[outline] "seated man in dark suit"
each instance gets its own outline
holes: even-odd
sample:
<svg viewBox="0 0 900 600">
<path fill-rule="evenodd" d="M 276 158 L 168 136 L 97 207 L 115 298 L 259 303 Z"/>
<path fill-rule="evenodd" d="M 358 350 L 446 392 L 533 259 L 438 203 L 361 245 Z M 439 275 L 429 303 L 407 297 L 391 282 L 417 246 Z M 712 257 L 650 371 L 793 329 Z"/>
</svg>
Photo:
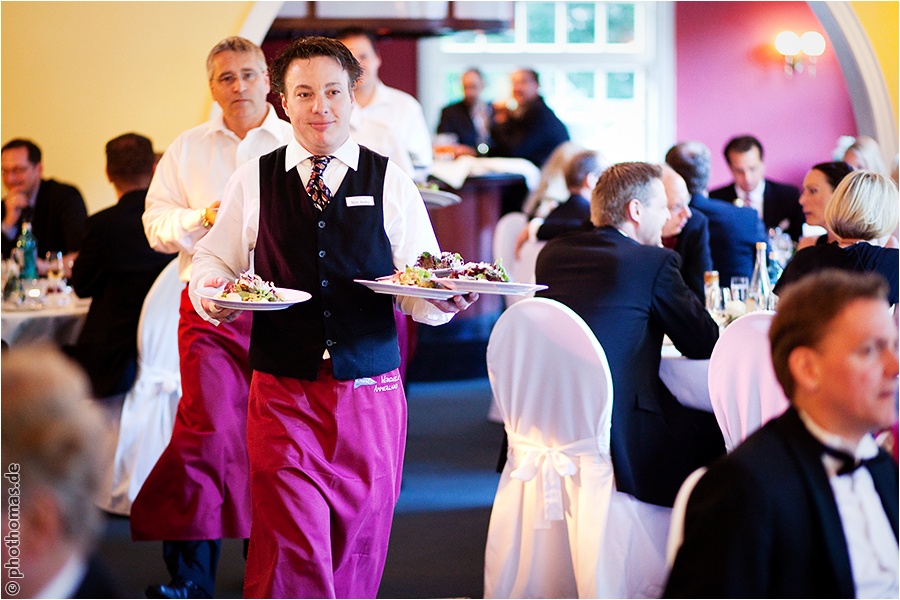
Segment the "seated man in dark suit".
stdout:
<svg viewBox="0 0 900 600">
<path fill-rule="evenodd" d="M 708 192 L 711 198 L 732 203 L 737 201 L 742 205 L 755 209 L 768 229 L 779 227 L 787 232 L 795 242 L 802 236 L 802 226 L 805 221 L 803 210 L 799 203 L 800 191 L 796 186 L 776 182 L 765 178 L 765 164 L 763 160 L 763 149 L 759 140 L 751 136 L 739 136 L 730 140 L 724 150 L 725 157 L 734 178 L 734 183 Z"/>
<path fill-rule="evenodd" d="M 482 155 L 487 153 L 491 144 L 490 132 L 493 122 L 493 107 L 479 98 L 485 86 L 480 70 L 472 68 L 464 72 L 461 78 L 464 96 L 461 101 L 443 107 L 437 129 L 438 134 L 452 134 L 456 136 L 455 155 Z"/>
<path fill-rule="evenodd" d="M 104 525 L 101 511 L 92 504 L 101 487 L 107 461 L 111 462 L 113 449 L 101 411 L 89 401 L 88 380 L 75 364 L 50 347 L 27 347 L 5 350 L 2 362 L 2 399 L 0 425 L 5 474 L 3 500 L 9 511 L 4 526 L 4 598 L 127 598 L 92 553 L 94 543 L 102 533 Z"/>
<path fill-rule="evenodd" d="M 47 252 L 62 252 L 70 260 L 78 250 L 84 235 L 87 213 L 83 198 L 77 188 L 51 179 L 42 179 L 43 168 L 41 150 L 31 140 L 15 139 L 6 143 L 0 150 L 3 184 L 8 189 L 2 208 L 2 257 L 8 258 L 22 230 L 22 223 L 30 220 L 38 248 L 39 268 L 41 273 L 46 272 L 46 264 L 43 259 Z"/>
<path fill-rule="evenodd" d="M 106 172 L 116 191 L 119 203 L 88 218 L 86 237 L 74 266 L 70 283 L 78 296 L 93 298 L 85 323 L 72 353 L 85 369 L 91 380 L 95 397 L 102 398 L 126 392 L 132 386 L 136 373 L 138 322 L 145 296 L 161 271 L 176 255 L 157 253 L 148 244 L 141 221 L 147 189 L 153 174 L 155 159 L 151 142 L 145 137 L 133 133 L 119 136 L 106 144 L 107 165 Z"/>
<path fill-rule="evenodd" d="M 872 433 L 897 422 L 897 326 L 888 309 L 885 282 L 876 275 L 823 271 L 796 283 L 781 298 L 769 334 L 774 370 L 792 406 L 753 434 L 730 455 L 712 466 L 692 491 L 687 506 L 683 541 L 667 585 L 665 597 L 700 598 L 898 598 L 898 467 L 876 443 Z"/>
<path fill-rule="evenodd" d="M 681 273 L 684 281 L 701 302 L 705 304 L 704 273 L 713 269 L 709 245 L 708 219 L 700 212 L 692 211 L 690 205 L 691 198 L 683 178 L 670 167 L 663 165 L 663 181 L 667 198 L 670 217 L 663 226 L 662 235 L 663 246 L 671 249 L 678 253 L 681 259 Z"/>
<path fill-rule="evenodd" d="M 737 276 L 750 277 L 754 266 L 756 243 L 767 239 L 763 224 L 756 212 L 749 207 L 738 207 L 733 204 L 710 200 L 706 195 L 710 172 L 710 151 L 705 145 L 697 141 L 685 141 L 674 146 L 666 153 L 666 162 L 684 179 L 691 197 L 691 208 L 696 212 L 704 213 L 709 222 L 709 243 L 713 266 L 719 273 L 722 286 L 729 286 L 731 278 Z"/>
<path fill-rule="evenodd" d="M 537 72 L 530 69 L 520 69 L 511 73 L 510 77 L 513 99 L 517 105 L 511 110 L 505 106 L 495 106 L 495 123 L 492 131 L 493 145 L 489 151 L 492 156 L 525 158 L 540 168 L 559 144 L 569 140 L 567 128 L 539 94 L 540 85 Z"/>
<path fill-rule="evenodd" d="M 565 180 L 570 196 L 566 201 L 552 210 L 540 225 L 536 233 L 536 239 L 547 241 L 562 234 L 592 228 L 590 220 L 590 203 L 588 199 L 602 172 L 606 165 L 605 161 L 601 161 L 597 151 L 583 151 L 574 155 L 567 164 L 564 173 Z"/>
<path fill-rule="evenodd" d="M 537 294 L 566 304 L 584 319 L 603 347 L 609 363 L 614 390 L 611 438 L 611 451 L 617 489 L 651 504 L 670 507 L 685 476 L 725 452 L 722 436 L 713 414 L 683 407 L 659 378 L 660 354 L 664 333 L 687 358 L 699 359 L 708 358 L 718 338 L 718 327 L 678 272 L 680 260 L 675 252 L 661 247 L 661 230 L 669 215 L 660 167 L 644 163 L 619 163 L 603 172 L 591 198 L 591 216 L 595 229 L 550 240 L 537 259 L 536 280 L 549 288 Z"/>
</svg>

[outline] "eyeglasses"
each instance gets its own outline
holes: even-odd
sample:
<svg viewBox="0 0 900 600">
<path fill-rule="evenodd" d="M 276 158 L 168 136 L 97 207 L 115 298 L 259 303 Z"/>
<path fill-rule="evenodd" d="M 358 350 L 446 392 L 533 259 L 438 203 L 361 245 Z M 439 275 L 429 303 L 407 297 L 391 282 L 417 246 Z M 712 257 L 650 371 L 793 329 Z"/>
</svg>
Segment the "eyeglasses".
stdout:
<svg viewBox="0 0 900 600">
<path fill-rule="evenodd" d="M 23 175 L 30 171 L 35 167 L 30 165 L 28 166 L 18 166 L 10 168 L 6 168 L 2 169 L 2 175 L 13 175 L 18 176 Z"/>
<path fill-rule="evenodd" d="M 260 73 L 254 70 L 246 70 L 241 72 L 239 76 L 232 73 L 226 73 L 221 75 L 216 81 L 217 85 L 224 87 L 228 87 L 233 85 L 237 81 L 238 77 L 244 82 L 248 84 L 254 83 L 260 75 Z"/>
</svg>

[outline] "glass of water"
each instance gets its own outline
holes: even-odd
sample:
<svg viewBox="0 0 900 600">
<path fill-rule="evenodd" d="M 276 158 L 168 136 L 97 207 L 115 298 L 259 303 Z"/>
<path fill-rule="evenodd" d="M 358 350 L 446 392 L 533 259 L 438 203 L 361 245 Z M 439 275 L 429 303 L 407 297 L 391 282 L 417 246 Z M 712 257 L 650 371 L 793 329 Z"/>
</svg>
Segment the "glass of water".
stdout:
<svg viewBox="0 0 900 600">
<path fill-rule="evenodd" d="M 730 283 L 730 287 L 733 299 L 743 302 L 746 302 L 748 293 L 749 283 L 749 277 L 732 277 Z"/>
</svg>

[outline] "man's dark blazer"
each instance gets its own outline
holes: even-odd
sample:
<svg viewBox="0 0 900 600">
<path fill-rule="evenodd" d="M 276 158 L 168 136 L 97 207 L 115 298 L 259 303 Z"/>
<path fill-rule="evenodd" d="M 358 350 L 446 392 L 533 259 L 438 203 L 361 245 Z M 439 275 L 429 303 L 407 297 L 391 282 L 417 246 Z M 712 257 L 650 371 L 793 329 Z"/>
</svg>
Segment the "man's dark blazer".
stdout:
<svg viewBox="0 0 900 600">
<path fill-rule="evenodd" d="M 536 233 L 537 239 L 546 241 L 563 234 L 592 228 L 590 220 L 590 201 L 579 194 L 572 194 L 567 201 L 559 205 L 550 212 Z"/>
<path fill-rule="evenodd" d="M 787 220 L 789 224 L 786 231 L 795 242 L 802 236 L 802 226 L 805 221 L 803 210 L 799 202 L 800 192 L 798 188 L 794 186 L 773 181 L 766 179 L 763 200 L 763 219 L 766 229 L 778 227 L 782 221 Z M 709 197 L 731 203 L 738 197 L 734 183 L 730 185 L 718 188 L 709 192 Z"/>
<path fill-rule="evenodd" d="M 437 133 L 449 133 L 456 134 L 459 143 L 474 148 L 478 145 L 478 134 L 470 114 L 469 107 L 462 101 L 448 105 L 443 108 L 441 114 L 439 123 L 437 129 Z M 492 120 L 492 105 L 486 104 L 489 116 Z M 488 129 L 488 133 L 490 132 L 491 122 L 487 123 Z M 487 141 L 489 147 L 492 141 Z"/>
<path fill-rule="evenodd" d="M 558 145 L 570 139 L 567 128 L 544 101 L 542 97 L 537 97 L 520 116 L 510 115 L 506 122 L 495 124 L 492 128 L 493 144 L 490 151 L 490 156 L 525 158 L 540 168 Z"/>
<path fill-rule="evenodd" d="M 175 255 L 158 253 L 150 247 L 145 236 L 141 219 L 147 190 L 125 193 L 117 204 L 93 215 L 88 219 L 87 234 L 75 263 L 70 283 L 78 297 L 92 297 L 91 306 L 84 325 L 72 354 L 85 368 L 91 380 L 95 395 L 100 398 L 127 391 L 134 381 L 137 352 L 137 326 L 144 298 L 159 274 Z"/>
<path fill-rule="evenodd" d="M 103 562 L 95 555 L 89 559 L 87 572 L 72 596 L 75 599 L 123 598 L 129 597 L 122 589 L 117 579 L 111 575 Z"/>
<path fill-rule="evenodd" d="M 738 207 L 733 204 L 710 200 L 706 195 L 692 195 L 690 207 L 693 211 L 703 213 L 709 221 L 709 245 L 714 269 L 719 272 L 721 286 L 726 287 L 730 286 L 731 277 L 738 276 L 751 277 L 755 259 L 755 246 L 758 241 L 767 242 L 767 235 L 762 222 L 754 209 L 747 207 Z"/>
<path fill-rule="evenodd" d="M 713 263 L 711 258 L 709 224 L 707 217 L 701 211 L 693 211 L 691 216 L 680 233 L 676 237 L 674 251 L 678 253 L 681 259 L 681 271 L 684 281 L 701 302 L 705 304 L 704 273 L 713 270 Z"/>
<path fill-rule="evenodd" d="M 713 414 L 688 408 L 679 403 L 659 378 L 660 354 L 664 334 L 668 335 L 676 346 L 687 358 L 708 359 L 718 337 L 718 327 L 682 279 L 678 254 L 668 249 L 642 245 L 609 226 L 581 233 L 575 233 L 550 240 L 538 256 L 535 280 L 549 288 L 537 294 L 568 305 L 585 320 L 604 349 L 611 371 L 614 393 L 611 436 L 611 451 L 617 489 L 653 504 L 671 507 L 681 483 L 694 469 L 707 464 L 724 452 L 723 438 Z"/>
<path fill-rule="evenodd" d="M 37 241 L 39 259 L 44 257 L 47 252 L 61 252 L 65 254 L 79 250 L 80 245 L 84 237 L 87 215 L 86 207 L 80 191 L 73 186 L 50 179 L 41 181 L 35 201 L 34 211 L 31 220 L 33 233 Z M 4 235 L 0 235 L 2 239 L 2 253 L 4 258 L 9 256 L 18 238 L 18 233 L 12 241 Z M 16 229 L 20 232 L 24 218 L 21 217 Z M 5 203 L 2 208 L 2 218 L 6 215 Z"/>
<path fill-rule="evenodd" d="M 821 459 L 821 446 L 805 427 L 796 410 L 789 408 L 783 415 L 771 421 L 752 435 L 730 455 L 717 463 L 701 478 L 691 495 L 687 507 L 683 542 L 667 585 L 665 597 L 698 598 L 853 598 L 855 593 L 847 545 L 834 495 Z M 868 466 L 896 537 L 898 524 L 898 468 L 889 455 L 881 451 L 875 462 Z"/>
</svg>

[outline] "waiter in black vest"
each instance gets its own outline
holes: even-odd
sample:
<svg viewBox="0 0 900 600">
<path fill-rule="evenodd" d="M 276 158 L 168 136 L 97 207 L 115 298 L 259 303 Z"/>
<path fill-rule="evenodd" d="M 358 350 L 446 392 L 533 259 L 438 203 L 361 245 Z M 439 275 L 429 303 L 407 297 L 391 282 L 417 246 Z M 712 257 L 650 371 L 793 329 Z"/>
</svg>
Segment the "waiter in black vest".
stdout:
<svg viewBox="0 0 900 600">
<path fill-rule="evenodd" d="M 250 348 L 251 380 L 247 433 L 251 475 L 252 527 L 244 590 L 245 597 L 376 597 L 386 557 L 393 509 L 399 494 L 406 425 L 406 402 L 398 371 L 399 353 L 390 296 L 378 295 L 352 280 L 382 277 L 413 263 L 419 253 L 440 251 L 416 184 L 393 163 L 350 139 L 349 118 L 354 104 L 353 89 L 362 69 L 342 43 L 323 37 L 295 39 L 273 62 L 272 83 L 292 124 L 295 139 L 284 147 L 238 168 L 227 186 L 215 226 L 197 245 L 190 287 L 220 285 L 248 269 L 279 286 L 309 291 L 313 298 L 282 311 L 259 312 L 254 317 Z M 397 296 L 398 307 L 419 322 L 438 326 L 478 298 L 473 294 L 442 301 Z M 194 297 L 198 313 L 215 323 L 240 319 L 240 313 Z"/>
</svg>

